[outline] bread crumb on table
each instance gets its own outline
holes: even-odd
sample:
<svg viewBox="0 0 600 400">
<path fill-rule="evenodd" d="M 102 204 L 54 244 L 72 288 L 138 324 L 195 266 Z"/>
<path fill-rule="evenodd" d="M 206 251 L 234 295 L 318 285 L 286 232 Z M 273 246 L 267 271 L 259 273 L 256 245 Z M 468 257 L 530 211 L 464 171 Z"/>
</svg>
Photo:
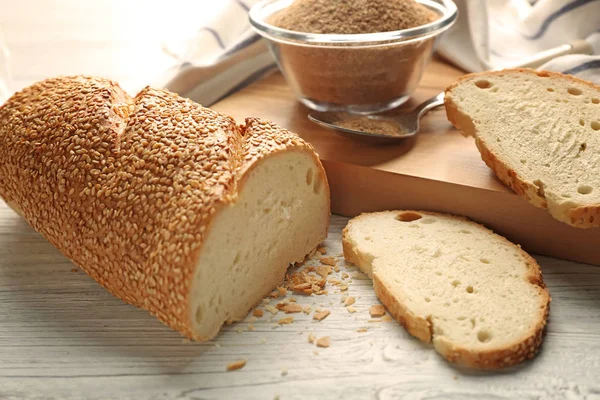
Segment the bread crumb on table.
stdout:
<svg viewBox="0 0 600 400">
<path fill-rule="evenodd" d="M 346 306 L 350 306 L 354 304 L 355 302 L 355 298 L 353 297 L 347 297 L 344 301 L 344 305 Z"/>
<path fill-rule="evenodd" d="M 311 311 L 311 307 L 312 306 L 308 305 L 303 308 L 303 312 L 308 315 L 308 313 L 309 315 Z"/>
<path fill-rule="evenodd" d="M 334 258 L 330 257 L 322 257 L 318 260 L 323 264 L 332 266 L 336 266 L 337 264 Z"/>
<path fill-rule="evenodd" d="M 76 268 L 72 268 L 70 271 L 74 273 L 78 272 L 78 269 Z"/>
<path fill-rule="evenodd" d="M 317 250 L 321 255 L 325 255 L 327 252 L 325 246 L 318 246 Z"/>
<path fill-rule="evenodd" d="M 271 313 L 272 315 L 276 315 L 279 311 L 276 307 L 271 305 L 267 305 L 266 307 L 265 305 L 265 309 Z"/>
<path fill-rule="evenodd" d="M 381 318 L 382 322 L 389 322 L 393 321 L 393 318 L 389 315 L 385 315 Z"/>
<path fill-rule="evenodd" d="M 330 315 L 330 311 L 328 310 L 320 310 L 315 313 L 313 317 L 314 320 L 320 321 L 324 319 L 329 315 Z"/>
<path fill-rule="evenodd" d="M 277 289 L 278 293 L 280 297 L 285 297 L 287 294 L 287 289 L 285 287 L 279 286 Z"/>
<path fill-rule="evenodd" d="M 351 306 L 347 306 L 346 308 L 349 313 L 356 313 L 357 311 L 357 309 L 355 307 Z"/>
<path fill-rule="evenodd" d="M 281 371 L 281 376 L 286 376 L 288 373 L 288 369 L 286 368 L 282 368 Z"/>
<path fill-rule="evenodd" d="M 308 342 L 310 343 L 314 343 L 316 339 L 316 337 L 312 334 L 314 333 L 309 333 L 308 338 Z"/>
<path fill-rule="evenodd" d="M 330 337 L 328 336 L 323 336 L 325 337 L 321 337 L 316 340 L 316 345 L 319 347 L 326 348 L 330 346 Z"/>
<path fill-rule="evenodd" d="M 245 366 L 247 361 L 245 360 L 239 360 L 228 364 L 226 369 L 228 370 L 226 371 L 231 371 L 238 370 L 244 367 Z"/>
<path fill-rule="evenodd" d="M 359 328 L 355 331 L 358 332 L 367 332 L 368 330 L 368 328 L 366 327 L 363 327 Z"/>
<path fill-rule="evenodd" d="M 385 315 L 385 309 L 383 305 L 379 304 L 377 305 L 375 305 L 371 306 L 369 310 L 371 317 L 380 317 L 384 315 Z"/>
<path fill-rule="evenodd" d="M 263 310 L 261 309 L 254 309 L 253 314 L 253 316 L 259 318 L 263 316 L 264 314 L 263 315 Z"/>
<path fill-rule="evenodd" d="M 278 303 L 276 307 L 279 310 L 283 311 L 287 314 L 292 313 L 299 313 L 303 311 L 303 309 L 301 305 L 294 303 Z"/>
<path fill-rule="evenodd" d="M 318 266 L 315 270 L 317 274 L 323 277 L 328 276 L 332 271 L 332 267 L 328 265 L 323 265 L 322 266 Z"/>
<path fill-rule="evenodd" d="M 287 317 L 279 319 L 277 323 L 280 325 L 289 324 L 291 324 L 294 320 L 294 318 L 290 316 L 291 317 Z"/>
</svg>

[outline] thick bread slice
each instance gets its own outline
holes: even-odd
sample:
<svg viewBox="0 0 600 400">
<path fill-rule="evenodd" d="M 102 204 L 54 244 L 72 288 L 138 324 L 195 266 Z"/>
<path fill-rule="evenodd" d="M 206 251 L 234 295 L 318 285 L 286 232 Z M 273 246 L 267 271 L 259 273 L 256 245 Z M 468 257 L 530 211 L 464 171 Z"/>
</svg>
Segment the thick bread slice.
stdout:
<svg viewBox="0 0 600 400">
<path fill-rule="evenodd" d="M 600 86 L 563 74 L 525 69 L 508 70 L 467 75 L 446 89 L 445 105 L 448 119 L 466 135 L 473 136 L 485 162 L 503 182 L 535 206 L 545 208 L 558 220 L 579 228 L 600 227 Z"/>
<path fill-rule="evenodd" d="M 535 260 L 517 246 L 480 225 L 461 217 L 421 211 L 388 211 L 361 215 L 351 220 L 343 231 L 343 247 L 346 260 L 356 265 L 372 278 L 376 295 L 396 320 L 404 326 L 410 334 L 425 342 L 432 342 L 437 351 L 452 362 L 475 368 L 493 369 L 511 365 L 533 357 L 541 343 L 549 309 L 550 296 L 544 284 L 540 269 Z"/>
<path fill-rule="evenodd" d="M 148 310 L 166 324 L 191 338 L 205 340 L 215 336 L 224 322 L 243 318 L 247 311 L 282 281 L 288 265 L 301 260 L 326 237 L 329 218 L 329 190 L 323 168 L 311 146 L 292 133 L 260 119 L 250 118 L 240 127 L 230 118 L 166 91 L 146 88 L 132 99 L 117 84 L 105 79 L 85 77 L 47 79 L 16 94 L 0 109 L 0 196 L 61 251 L 113 294 L 128 302 Z"/>
</svg>

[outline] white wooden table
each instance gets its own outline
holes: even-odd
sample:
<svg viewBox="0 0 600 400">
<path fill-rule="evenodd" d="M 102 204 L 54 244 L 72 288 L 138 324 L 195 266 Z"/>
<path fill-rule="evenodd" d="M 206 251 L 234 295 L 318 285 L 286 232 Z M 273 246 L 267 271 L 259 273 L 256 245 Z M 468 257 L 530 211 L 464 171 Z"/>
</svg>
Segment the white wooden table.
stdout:
<svg viewBox="0 0 600 400">
<path fill-rule="evenodd" d="M 271 313 L 253 323 L 255 331 L 248 331 L 248 321 L 227 326 L 215 341 L 192 344 L 144 312 L 113 298 L 28 226 L 26 222 L 0 203 L 0 399 L 238 399 L 302 399 L 306 398 L 409 399 L 514 399 L 600 399 L 600 268 L 537 256 L 553 299 L 547 334 L 539 357 L 516 368 L 489 374 L 458 369 L 444 362 L 432 348 L 412 338 L 394 322 L 370 322 L 368 307 L 377 303 L 369 280 L 352 279 L 346 294 L 357 298 L 353 315 L 341 303 L 342 293 L 331 286 L 329 296 L 296 297 L 301 304 L 330 309 L 331 315 L 321 322 L 311 320 L 312 315 L 294 314 L 294 324 L 277 326 L 281 312 L 270 320 Z M 118 79 L 131 91 L 138 89 L 170 63 L 160 51 L 160 32 L 168 32 L 168 23 L 159 29 L 147 29 L 151 22 L 174 17 L 154 3 L 134 1 L 79 2 L 75 0 L 29 1 L 0 0 L 0 21 L 12 52 L 13 88 L 18 89 L 38 79 L 61 73 L 95 73 Z M 340 233 L 347 220 L 334 215 L 327 245 L 329 255 L 341 255 Z M 317 348 L 306 340 L 311 331 L 315 336 L 331 336 L 330 348 Z M 226 373 L 226 364 L 245 358 L 248 364 L 241 370 Z M 357 270 L 340 262 L 340 274 Z"/>
</svg>

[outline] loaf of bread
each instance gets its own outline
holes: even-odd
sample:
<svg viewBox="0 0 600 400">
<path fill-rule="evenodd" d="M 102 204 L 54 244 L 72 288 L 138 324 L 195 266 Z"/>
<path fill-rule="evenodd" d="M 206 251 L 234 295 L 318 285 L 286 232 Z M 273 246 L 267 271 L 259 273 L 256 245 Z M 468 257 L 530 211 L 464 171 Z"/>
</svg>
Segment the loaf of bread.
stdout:
<svg viewBox="0 0 600 400">
<path fill-rule="evenodd" d="M 486 369 L 505 367 L 533 357 L 541 343 L 549 309 L 550 297 L 543 281 L 540 269 L 535 260 L 517 246 L 480 225 L 461 217 L 421 211 L 388 211 L 362 215 L 351 220 L 343 232 L 343 247 L 346 260 L 356 265 L 372 278 L 376 295 L 395 319 L 405 327 L 409 333 L 425 342 L 432 342 L 436 350 L 449 361 L 471 367 Z"/>
<path fill-rule="evenodd" d="M 0 196 L 57 248 L 113 294 L 127 302 L 146 309 L 170 327 L 193 339 L 206 340 L 216 335 L 224 322 L 238 320 L 282 281 L 289 264 L 303 260 L 327 235 L 329 216 L 329 190 L 323 168 L 312 147 L 294 134 L 264 120 L 249 117 L 241 127 L 230 118 L 166 91 L 146 88 L 132 99 L 115 83 L 105 79 L 89 77 L 63 77 L 37 83 L 14 95 L 0 110 Z"/>
<path fill-rule="evenodd" d="M 600 86 L 563 74 L 522 69 L 508 70 L 467 75 L 446 89 L 445 103 L 448 119 L 466 135 L 474 137 L 483 160 L 496 174 L 500 180 L 537 207 L 547 208 L 551 215 L 556 219 L 578 228 L 600 227 Z"/>
</svg>

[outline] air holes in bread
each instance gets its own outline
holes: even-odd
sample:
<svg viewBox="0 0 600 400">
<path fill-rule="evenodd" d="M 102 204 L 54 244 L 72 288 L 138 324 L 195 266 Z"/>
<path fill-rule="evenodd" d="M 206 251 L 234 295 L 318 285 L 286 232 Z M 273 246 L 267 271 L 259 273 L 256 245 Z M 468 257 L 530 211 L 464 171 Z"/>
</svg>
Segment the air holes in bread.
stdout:
<svg viewBox="0 0 600 400">
<path fill-rule="evenodd" d="M 600 130 L 600 122 L 596 121 L 592 121 L 590 125 L 592 129 L 596 131 Z"/>
<path fill-rule="evenodd" d="M 202 320 L 202 308 L 197 306 L 195 314 L 195 319 L 196 323 L 200 324 Z"/>
<path fill-rule="evenodd" d="M 423 299 L 427 302 L 431 302 L 431 298 L 430 297 L 426 297 Z"/>
<path fill-rule="evenodd" d="M 454 287 L 458 287 L 456 286 L 460 285 L 460 281 L 458 280 L 453 280 L 452 282 L 452 286 Z"/>
<path fill-rule="evenodd" d="M 526 159 L 522 159 L 519 161 L 523 164 L 526 164 L 527 160 L 526 162 Z"/>
<path fill-rule="evenodd" d="M 578 88 L 574 88 L 572 87 L 567 89 L 568 93 L 572 95 L 577 96 L 582 94 L 582 90 Z"/>
<path fill-rule="evenodd" d="M 598 98 L 592 98 L 591 101 L 594 104 L 600 104 L 600 99 Z"/>
<path fill-rule="evenodd" d="M 423 216 L 419 214 L 414 212 L 402 212 L 396 216 L 396 219 L 402 222 L 410 222 L 421 219 Z"/>
<path fill-rule="evenodd" d="M 466 292 L 469 293 L 473 293 L 474 291 L 473 287 L 470 284 L 468 287 L 467 285 Z"/>
<path fill-rule="evenodd" d="M 320 174 L 317 174 L 316 178 L 314 180 L 313 190 L 315 194 L 319 194 L 321 190 L 321 186 L 322 178 Z"/>
<path fill-rule="evenodd" d="M 585 151 L 587 147 L 587 144 L 585 143 L 581 143 L 580 145 L 579 152 Z"/>
<path fill-rule="evenodd" d="M 493 85 L 487 80 L 479 80 L 475 82 L 475 84 L 476 86 L 481 89 L 487 89 L 491 87 Z"/>
<path fill-rule="evenodd" d="M 465 234 L 471 234 L 471 231 L 470 231 L 466 229 L 462 229 L 458 232 Z"/>
<path fill-rule="evenodd" d="M 547 88 L 547 91 L 550 92 L 554 92 L 554 89 L 552 88 Z"/>
<path fill-rule="evenodd" d="M 477 335 L 478 340 L 482 343 L 486 343 L 490 341 L 491 341 L 492 336 L 488 331 L 482 330 L 483 331 L 479 331 Z"/>
<path fill-rule="evenodd" d="M 583 126 L 585 125 L 585 121 L 582 119 L 580 119 L 579 122 L 580 125 Z"/>
<path fill-rule="evenodd" d="M 591 186 L 587 185 L 582 185 L 577 188 L 578 193 L 585 195 L 592 193 L 593 189 Z"/>
<path fill-rule="evenodd" d="M 482 258 L 481 257 L 480 262 L 486 264 L 490 264 L 490 260 L 489 260 L 485 258 Z"/>
<path fill-rule="evenodd" d="M 306 177 L 306 182 L 307 186 L 310 186 L 312 184 L 313 178 L 313 172 L 312 168 L 310 168 L 307 170 Z"/>
<path fill-rule="evenodd" d="M 436 222 L 437 221 L 433 218 L 423 218 L 422 221 L 419 222 L 422 224 L 432 224 Z"/>
</svg>

